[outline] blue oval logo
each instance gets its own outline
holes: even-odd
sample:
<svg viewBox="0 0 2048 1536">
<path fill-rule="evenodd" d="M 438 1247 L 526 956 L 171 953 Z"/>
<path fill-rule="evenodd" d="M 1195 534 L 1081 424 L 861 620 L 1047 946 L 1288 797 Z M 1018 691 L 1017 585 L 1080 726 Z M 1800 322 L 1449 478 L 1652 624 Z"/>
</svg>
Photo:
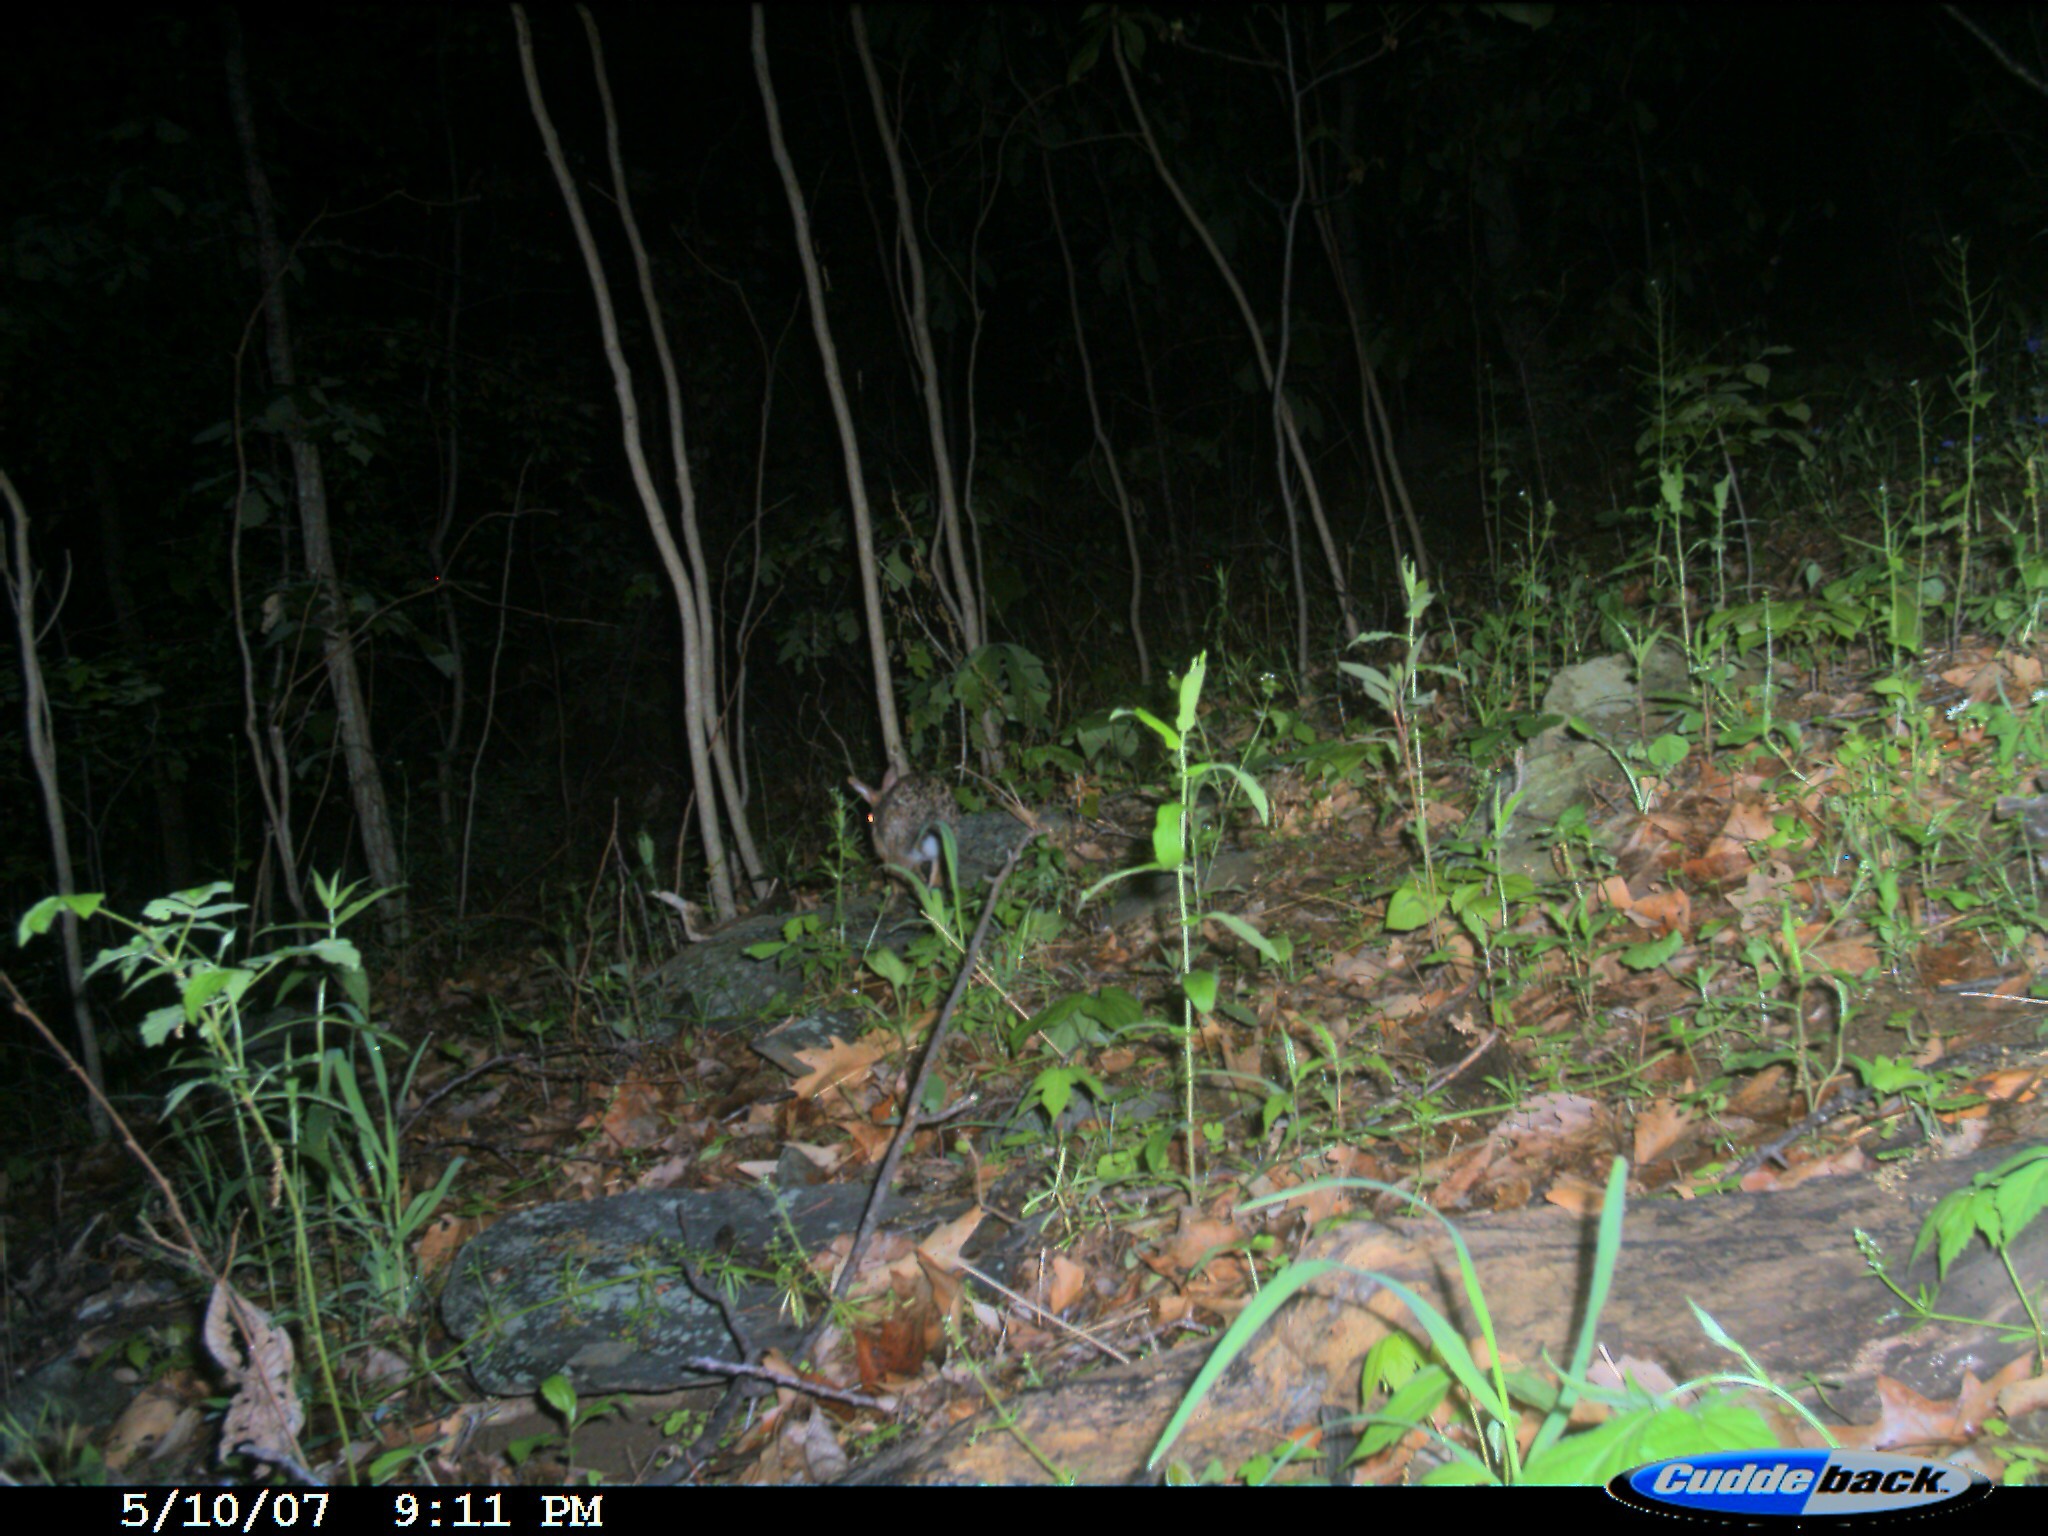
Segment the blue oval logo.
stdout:
<svg viewBox="0 0 2048 1536">
<path fill-rule="evenodd" d="M 1930 1512 L 1930 1506 L 1964 1504 L 1983 1497 L 1992 1486 L 1985 1476 L 1943 1462 L 1886 1453 L 1839 1450 L 1755 1450 L 1666 1458 L 1619 1475 L 1608 1484 L 1609 1493 L 1631 1506 L 1659 1513 L 1687 1513 L 1747 1520 L 1772 1518 L 1844 1520 Z"/>
</svg>

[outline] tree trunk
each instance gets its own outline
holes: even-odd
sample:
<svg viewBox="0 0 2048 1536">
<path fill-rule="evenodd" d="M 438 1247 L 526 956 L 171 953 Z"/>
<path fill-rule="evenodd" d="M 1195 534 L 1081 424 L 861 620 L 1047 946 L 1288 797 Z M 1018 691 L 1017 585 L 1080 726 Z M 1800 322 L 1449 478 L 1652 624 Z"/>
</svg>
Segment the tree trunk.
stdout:
<svg viewBox="0 0 2048 1536">
<path fill-rule="evenodd" d="M 36 644 L 39 628 L 33 606 L 39 578 L 30 553 L 28 513 L 9 476 L 0 470 L 0 496 L 11 515 L 14 563 L 7 564 L 4 545 L 0 545 L 0 583 L 7 591 L 15 613 L 17 641 L 23 671 L 26 735 L 31 763 L 41 793 L 58 894 L 76 895 L 75 878 L 58 778 L 51 710 Z M 88 1107 L 96 1138 L 106 1141 L 113 1128 L 102 1102 L 105 1084 L 99 1042 L 86 991 L 77 915 L 66 908 L 60 919 L 65 968 L 84 1069 L 94 1090 Z"/>
<path fill-rule="evenodd" d="M 716 697 L 706 689 L 711 670 L 701 652 L 716 626 L 699 601 L 697 585 L 677 545 L 643 445 L 636 387 L 622 347 L 610 286 L 577 187 L 541 93 L 528 19 L 522 6 L 513 10 L 520 60 L 530 108 L 582 254 L 596 307 L 620 416 L 623 449 L 635 488 L 677 604 L 683 632 L 684 720 L 700 832 L 704 841 L 709 891 L 718 921 L 730 921 L 738 912 L 720 812 L 720 779 L 711 756 Z M 659 340 L 668 392 L 672 450 L 679 484 L 685 488 L 685 531 L 689 537 L 689 471 L 681 435 L 680 400 L 666 350 L 662 318 L 651 293 L 642 245 L 628 205 L 621 199 L 621 214 L 640 269 L 642 295 L 651 328 Z M 586 30 L 601 98 L 616 192 L 624 186 L 615 118 L 596 29 L 586 13 Z"/>
<path fill-rule="evenodd" d="M 1140 138 L 1161 179 L 1215 265 L 1239 311 L 1263 380 L 1275 396 L 1275 414 L 1281 443 L 1301 482 L 1339 605 L 1347 640 L 1360 632 L 1342 562 L 1329 526 L 1313 466 L 1301 440 L 1294 414 L 1278 382 L 1259 322 L 1233 269 L 1164 160 L 1163 154 L 1137 95 L 1122 45 L 1120 32 L 1112 28 L 1112 56 L 1137 123 Z"/>
<path fill-rule="evenodd" d="M 880 595 L 872 522 L 858 443 L 824 299 L 823 283 L 811 236 L 807 204 L 784 139 L 779 108 L 768 66 L 763 6 L 752 6 L 751 47 L 772 150 L 793 220 L 796 247 L 805 279 L 808 305 L 827 389 L 838 430 L 854 526 L 871 667 L 886 758 L 892 764 L 906 761 L 894 697 Z"/>
<path fill-rule="evenodd" d="M 321 456 L 302 416 L 295 410 L 286 413 L 284 430 L 292 462 L 306 570 L 317 596 L 314 615 L 336 716 L 336 731 L 349 777 L 359 833 L 373 882 L 391 895 L 380 908 L 382 933 L 387 942 L 396 943 L 404 937 L 404 878 L 396 847 L 333 552 Z M 232 117 L 241 152 L 257 237 L 258 269 L 262 279 L 267 353 L 274 387 L 288 395 L 297 387 L 284 284 L 287 262 L 277 232 L 273 199 L 258 151 L 239 17 L 231 10 L 226 13 L 226 68 Z"/>
<path fill-rule="evenodd" d="M 967 657 L 972 658 L 988 642 L 980 591 L 971 573 L 948 436 L 944 424 L 939 369 L 932 339 L 922 249 L 900 154 L 868 42 L 862 9 L 856 5 L 851 12 L 853 35 L 890 174 L 898 225 L 898 240 L 910 277 L 907 316 L 933 463 L 941 546 L 939 567 L 948 575 Z M 1002 714 L 993 707 L 984 710 L 979 722 L 983 771 L 993 774 L 999 767 L 1002 750 Z M 911 765 L 894 753 L 890 761 L 907 770 Z"/>
</svg>

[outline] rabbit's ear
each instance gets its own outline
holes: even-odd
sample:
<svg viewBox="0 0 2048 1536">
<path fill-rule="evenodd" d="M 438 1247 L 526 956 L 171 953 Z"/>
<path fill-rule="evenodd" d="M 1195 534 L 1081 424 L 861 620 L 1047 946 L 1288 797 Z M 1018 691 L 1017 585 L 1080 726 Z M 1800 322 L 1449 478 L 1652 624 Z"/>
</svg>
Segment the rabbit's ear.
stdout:
<svg viewBox="0 0 2048 1536">
<path fill-rule="evenodd" d="M 850 775 L 847 781 L 871 807 L 877 803 L 881 796 L 888 789 L 888 782 L 885 778 L 882 790 L 871 789 Z"/>
<path fill-rule="evenodd" d="M 891 763 L 886 770 L 877 792 L 878 796 L 887 795 L 894 787 L 902 776 L 901 772 L 895 764 Z"/>
</svg>

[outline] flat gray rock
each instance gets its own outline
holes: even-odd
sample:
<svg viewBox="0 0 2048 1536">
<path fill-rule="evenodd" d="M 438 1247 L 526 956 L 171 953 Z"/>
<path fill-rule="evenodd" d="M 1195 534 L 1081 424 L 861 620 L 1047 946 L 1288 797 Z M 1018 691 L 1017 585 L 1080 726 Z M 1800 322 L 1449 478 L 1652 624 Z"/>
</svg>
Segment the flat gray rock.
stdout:
<svg viewBox="0 0 2048 1536">
<path fill-rule="evenodd" d="M 579 1394 L 609 1391 L 659 1392 L 721 1379 L 682 1363 L 689 1356 L 734 1360 L 741 1354 L 718 1307 L 694 1291 L 683 1274 L 686 1257 L 725 1289 L 737 1318 L 756 1349 L 793 1346 L 802 1332 L 773 1277 L 857 1226 L 868 1193 L 864 1186 L 839 1184 L 796 1189 L 650 1192 L 535 1207 L 503 1219 L 464 1247 L 442 1299 L 443 1321 L 465 1344 L 467 1363 L 481 1390 L 496 1395 L 525 1395 L 557 1372 L 570 1376 Z M 923 1230 L 966 1209 L 897 1198 L 884 1207 L 888 1224 Z"/>
</svg>

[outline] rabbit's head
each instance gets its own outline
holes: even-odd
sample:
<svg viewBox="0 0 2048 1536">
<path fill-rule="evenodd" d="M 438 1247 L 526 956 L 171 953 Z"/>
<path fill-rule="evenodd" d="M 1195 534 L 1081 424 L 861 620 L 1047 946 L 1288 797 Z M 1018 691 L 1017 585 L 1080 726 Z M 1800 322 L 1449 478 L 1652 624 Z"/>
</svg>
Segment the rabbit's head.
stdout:
<svg viewBox="0 0 2048 1536">
<path fill-rule="evenodd" d="M 941 853 L 939 827 L 957 824 L 957 808 L 953 796 L 942 782 L 927 774 L 902 774 L 892 765 L 876 789 L 849 778 L 849 782 L 870 806 L 871 837 L 876 854 L 884 864 L 921 873 L 928 883 L 936 879 Z"/>
</svg>

